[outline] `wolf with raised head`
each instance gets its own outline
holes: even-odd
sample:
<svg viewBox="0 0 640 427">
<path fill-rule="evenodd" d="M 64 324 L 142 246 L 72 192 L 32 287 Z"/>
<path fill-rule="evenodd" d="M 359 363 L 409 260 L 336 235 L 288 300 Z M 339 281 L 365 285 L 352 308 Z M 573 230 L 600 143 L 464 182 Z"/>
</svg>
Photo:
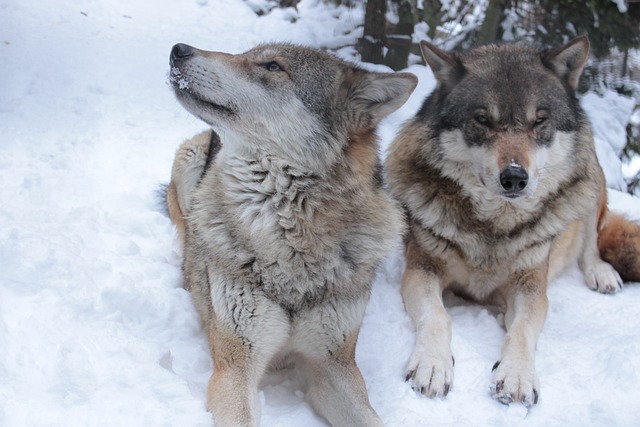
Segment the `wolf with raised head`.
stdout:
<svg viewBox="0 0 640 427">
<path fill-rule="evenodd" d="M 292 363 L 304 373 L 308 382 L 307 401 L 332 425 L 369 426 L 382 425 L 370 404 L 363 379 L 355 361 L 355 345 L 377 266 L 394 243 L 403 224 L 402 213 L 383 187 L 375 130 L 380 120 L 404 104 L 418 82 L 414 75 L 403 73 L 392 74 L 368 72 L 322 51 L 286 44 L 265 44 L 238 55 L 204 51 L 179 43 L 171 49 L 171 81 L 178 99 L 185 108 L 220 132 L 208 131 L 185 142 L 177 151 L 167 196 L 168 207 L 184 247 L 184 279 L 210 338 L 214 369 L 208 388 L 208 405 L 218 426 L 256 425 L 259 421 L 258 384 L 268 368 Z"/>
<path fill-rule="evenodd" d="M 480 302 L 504 306 L 506 333 L 500 359 L 494 366 L 490 391 L 501 403 L 521 402 L 528 407 L 538 401 L 539 383 L 534 364 L 534 351 L 547 314 L 547 283 L 568 265 L 577 261 L 590 288 L 606 294 L 618 291 L 625 280 L 640 281 L 640 227 L 607 211 L 605 181 L 597 159 L 589 124 L 574 94 L 590 47 L 586 37 L 578 37 L 564 46 L 548 50 L 522 44 L 490 45 L 459 54 L 446 52 L 426 42 L 420 43 L 424 58 L 435 74 L 438 84 L 414 118 L 406 123 L 391 146 L 386 161 L 388 186 L 405 209 L 409 225 L 406 241 L 406 266 L 401 287 L 405 307 L 416 329 L 417 341 L 405 374 L 415 389 L 430 397 L 446 396 L 452 386 L 454 361 L 451 350 L 451 321 L 443 304 L 442 293 L 447 288 Z"/>
</svg>

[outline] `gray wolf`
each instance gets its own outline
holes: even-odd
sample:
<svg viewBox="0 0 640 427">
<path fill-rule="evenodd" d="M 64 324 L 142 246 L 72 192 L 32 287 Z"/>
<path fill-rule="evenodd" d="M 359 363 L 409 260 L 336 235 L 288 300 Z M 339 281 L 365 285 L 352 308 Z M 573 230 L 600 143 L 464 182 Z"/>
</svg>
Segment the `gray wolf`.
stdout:
<svg viewBox="0 0 640 427">
<path fill-rule="evenodd" d="M 187 110 L 215 128 L 185 142 L 177 151 L 167 197 L 168 208 L 184 248 L 184 279 L 210 338 L 214 369 L 208 388 L 208 405 L 218 426 L 256 425 L 259 421 L 258 383 L 268 368 L 292 364 L 304 374 L 309 387 L 306 397 L 313 408 L 333 425 L 374 426 L 382 423 L 368 401 L 365 384 L 354 358 L 356 342 L 377 265 L 396 241 L 403 224 L 402 212 L 383 187 L 375 130 L 379 121 L 405 103 L 418 81 L 412 74 L 368 72 L 322 51 L 286 44 L 265 44 L 238 55 L 204 51 L 180 43 L 172 48 L 170 80 L 178 100 Z"/>
<path fill-rule="evenodd" d="M 590 288 L 606 294 L 620 290 L 624 280 L 640 281 L 640 227 L 607 211 L 605 181 L 597 159 L 590 128 L 574 94 L 590 47 L 586 37 L 578 37 L 564 46 L 545 50 L 524 44 L 490 45 L 459 54 L 446 52 L 426 42 L 420 43 L 424 58 L 436 76 L 437 85 L 414 118 L 407 122 L 391 145 L 386 160 L 388 186 L 406 210 L 409 231 L 406 236 L 406 265 L 401 288 L 405 307 L 416 329 L 417 341 L 407 367 L 406 378 L 416 390 L 430 397 L 445 397 L 452 386 L 454 361 L 451 350 L 451 320 L 443 305 L 442 293 L 446 288 L 477 301 L 504 307 L 506 332 L 500 360 L 494 365 L 490 389 L 492 396 L 504 403 L 521 402 L 527 407 L 537 403 L 540 387 L 534 364 L 535 347 L 547 315 L 547 283 L 567 266 L 577 261 Z"/>
</svg>

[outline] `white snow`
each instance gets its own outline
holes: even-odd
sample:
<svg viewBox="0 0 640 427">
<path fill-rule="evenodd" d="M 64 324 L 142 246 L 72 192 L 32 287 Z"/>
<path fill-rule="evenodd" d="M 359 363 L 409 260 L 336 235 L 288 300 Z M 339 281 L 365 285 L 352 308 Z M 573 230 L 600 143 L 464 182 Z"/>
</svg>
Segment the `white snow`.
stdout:
<svg viewBox="0 0 640 427">
<path fill-rule="evenodd" d="M 621 191 L 626 191 L 627 187 L 623 174 L 622 163 L 619 157 L 626 143 L 626 127 L 632 115 L 635 103 L 631 98 L 625 97 L 611 90 L 607 90 L 601 95 L 594 93 L 587 93 L 581 99 L 583 107 L 591 123 L 592 129 L 596 143 L 596 149 L 609 187 Z"/>
<path fill-rule="evenodd" d="M 335 7 L 318 0 L 303 0 L 298 7 L 258 17 L 242 0 L 196 0 L 190 1 L 94 0 L 30 2 L 18 0 L 0 0 L 0 385 L 0 426 L 205 426 L 213 423 L 205 408 L 206 385 L 212 368 L 208 345 L 187 292 L 181 288 L 180 256 L 171 222 L 159 209 L 155 193 L 160 183 L 168 182 L 173 154 L 181 141 L 206 127 L 179 106 L 168 87 L 170 46 L 180 41 L 205 49 L 238 53 L 264 41 L 287 41 L 336 49 L 342 57 L 354 51 L 348 47 L 360 33 L 364 8 Z M 404 368 L 415 339 L 398 290 L 404 261 L 399 252 L 391 254 L 378 275 L 356 352 L 374 407 L 388 426 L 569 426 L 637 426 L 640 418 L 640 285 L 628 284 L 619 295 L 605 296 L 589 291 L 576 267 L 549 285 L 550 310 L 537 352 L 537 367 L 542 388 L 540 404 L 528 412 L 520 405 L 504 406 L 489 397 L 490 368 L 499 356 L 503 336 L 502 317 L 491 310 L 447 295 L 446 301 L 453 320 L 453 349 L 456 361 L 454 390 L 445 400 L 432 400 L 416 395 L 403 380 Z M 268 376 L 261 389 L 262 426 L 324 426 L 305 402 L 300 380 L 287 371 Z M 598 98 L 584 98 L 600 146 L 618 150 L 625 111 L 623 98 L 600 104 Z M 427 68 L 414 64 L 409 70 L 421 78 L 416 92 L 401 110 L 385 121 L 379 133 L 386 148 L 401 122 L 413 114 L 435 82 Z M 612 207 L 640 221 L 640 199 L 610 190 Z M 620 172 L 616 156 L 607 156 L 604 170 Z M 253 0 L 251 6 L 268 8 L 268 1 Z"/>
<path fill-rule="evenodd" d="M 626 13 L 628 10 L 628 6 L 626 1 L 624 0 L 610 0 L 615 3 L 620 13 Z"/>
</svg>

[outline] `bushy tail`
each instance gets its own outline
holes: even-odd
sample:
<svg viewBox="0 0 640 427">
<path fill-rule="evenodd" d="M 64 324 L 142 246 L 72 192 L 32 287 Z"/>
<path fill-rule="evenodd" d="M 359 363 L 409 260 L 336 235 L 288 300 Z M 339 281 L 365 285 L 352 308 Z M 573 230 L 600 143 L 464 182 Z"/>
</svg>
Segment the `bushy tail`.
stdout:
<svg viewBox="0 0 640 427">
<path fill-rule="evenodd" d="M 598 246 L 602 259 L 611 264 L 618 272 L 624 281 L 640 282 L 640 225 L 633 222 L 620 215 L 609 212 L 606 212 L 600 226 L 598 238 Z"/>
</svg>

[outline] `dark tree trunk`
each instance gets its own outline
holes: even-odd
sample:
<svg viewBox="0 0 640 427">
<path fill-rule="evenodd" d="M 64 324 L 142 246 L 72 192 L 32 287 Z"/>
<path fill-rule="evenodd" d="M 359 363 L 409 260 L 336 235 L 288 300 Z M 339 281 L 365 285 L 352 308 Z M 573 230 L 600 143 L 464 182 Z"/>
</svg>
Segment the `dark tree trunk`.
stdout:
<svg viewBox="0 0 640 427">
<path fill-rule="evenodd" d="M 493 43 L 500 39 L 501 39 L 503 31 L 501 25 L 505 15 L 505 9 L 507 4 L 507 0 L 489 0 L 484 20 L 477 37 L 477 42 L 479 45 Z"/>
<path fill-rule="evenodd" d="M 620 77 L 623 78 L 627 75 L 628 63 L 628 49 L 625 49 L 624 52 L 623 60 L 621 68 L 621 73 Z"/>
<path fill-rule="evenodd" d="M 442 10 L 442 4 L 440 0 L 423 0 L 423 20 L 427 23 L 429 27 L 428 31 L 428 35 L 432 40 L 436 35 L 436 31 L 438 26 L 441 22 L 442 17 L 444 16 L 444 12 Z"/>
<path fill-rule="evenodd" d="M 300 0 L 280 0 L 280 7 L 285 8 L 290 7 L 297 8 L 297 6 Z"/>
<path fill-rule="evenodd" d="M 386 39 L 385 34 L 386 18 L 385 20 L 386 6 L 386 0 L 368 0 L 366 6 L 364 32 L 363 37 L 358 42 L 358 50 L 361 56 L 361 61 L 379 64 L 383 63 L 383 49 Z"/>
<path fill-rule="evenodd" d="M 384 64 L 397 71 L 408 67 L 408 58 L 410 51 L 412 42 L 412 38 L 415 22 L 415 13 L 416 9 L 412 0 L 395 0 L 398 5 L 398 10 L 399 22 L 392 34 L 387 35 L 387 46 L 388 50 L 384 60 Z"/>
</svg>

